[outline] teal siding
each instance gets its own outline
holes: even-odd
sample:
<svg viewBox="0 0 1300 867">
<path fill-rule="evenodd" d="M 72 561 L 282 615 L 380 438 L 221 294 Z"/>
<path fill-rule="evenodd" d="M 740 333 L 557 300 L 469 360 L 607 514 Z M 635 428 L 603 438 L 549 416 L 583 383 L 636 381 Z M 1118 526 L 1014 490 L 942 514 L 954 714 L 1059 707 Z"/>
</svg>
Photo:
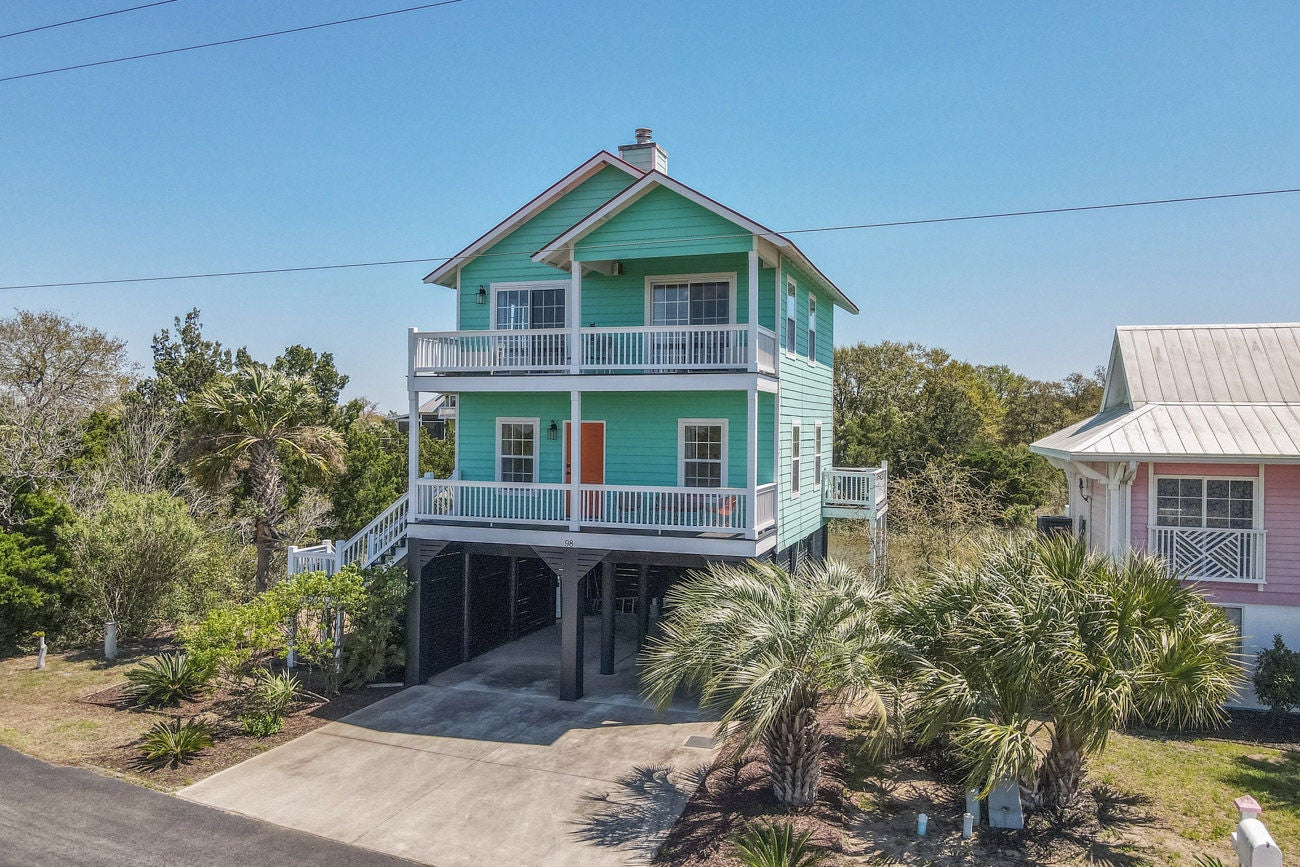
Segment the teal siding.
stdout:
<svg viewBox="0 0 1300 867">
<path fill-rule="evenodd" d="M 576 245 L 576 257 L 581 261 L 612 259 L 622 260 L 662 256 L 669 248 L 675 254 L 687 255 L 726 252 L 748 252 L 752 247 L 752 237 L 734 223 L 664 187 L 657 187 L 609 219 L 606 223 L 591 232 Z"/>
<path fill-rule="evenodd" d="M 761 267 L 759 277 L 759 324 L 773 331 L 777 330 L 773 312 L 776 301 L 775 279 L 777 273 L 776 269 Z"/>
<path fill-rule="evenodd" d="M 758 395 L 758 418 L 759 422 L 758 445 L 757 483 L 761 486 L 770 483 L 774 480 L 776 467 L 773 442 L 775 422 L 776 395 L 760 391 Z"/>
<path fill-rule="evenodd" d="M 807 357 L 807 297 L 812 281 L 799 270 L 783 262 L 781 285 L 784 291 L 786 276 L 794 277 L 797 285 L 796 308 L 796 355 L 791 357 L 782 349 L 778 352 L 780 385 L 779 474 L 780 491 L 778 547 L 784 547 L 819 529 L 823 523 L 821 512 L 821 492 L 814 484 L 814 424 L 820 420 L 823 427 L 823 470 L 830 467 L 829 443 L 832 439 L 832 387 L 833 335 L 831 326 L 833 307 L 825 295 L 818 295 L 818 360 L 814 365 Z M 791 496 L 791 437 L 795 420 L 801 421 L 801 453 L 800 496 Z M 782 331 L 785 324 L 785 312 L 783 307 L 780 316 Z M 784 347 L 784 333 L 779 344 Z"/>
<path fill-rule="evenodd" d="M 594 273 L 584 275 L 582 282 L 582 311 L 581 324 L 603 327 L 624 326 L 639 326 L 648 324 L 646 309 L 647 297 L 646 277 L 723 273 L 736 276 L 735 309 L 732 313 L 733 322 L 748 323 L 748 256 L 734 253 L 683 257 L 670 257 L 630 260 L 624 263 L 624 274 L 616 277 Z"/>
<path fill-rule="evenodd" d="M 739 391 L 719 392 L 644 392 L 630 393 L 590 392 L 583 394 L 583 420 L 606 422 L 606 483 L 673 487 L 678 484 L 678 420 L 684 418 L 719 418 L 728 421 L 728 487 L 746 486 L 746 394 Z M 570 401 L 568 393 L 525 392 L 521 393 L 465 393 L 461 394 L 457 429 L 461 479 L 487 481 L 496 479 L 496 438 L 498 417 L 538 418 L 539 424 L 539 481 L 546 484 L 562 482 L 563 437 L 548 441 L 546 431 L 553 419 L 561 430 L 569 417 Z"/>
<path fill-rule="evenodd" d="M 490 289 L 492 282 L 569 279 L 569 272 L 531 261 L 532 254 L 630 185 L 634 180 L 624 171 L 611 167 L 606 167 L 498 242 L 481 255 L 466 263 L 461 270 L 458 316 L 459 330 L 480 330 L 490 328 L 491 304 L 477 304 L 476 295 L 480 285 Z"/>
</svg>

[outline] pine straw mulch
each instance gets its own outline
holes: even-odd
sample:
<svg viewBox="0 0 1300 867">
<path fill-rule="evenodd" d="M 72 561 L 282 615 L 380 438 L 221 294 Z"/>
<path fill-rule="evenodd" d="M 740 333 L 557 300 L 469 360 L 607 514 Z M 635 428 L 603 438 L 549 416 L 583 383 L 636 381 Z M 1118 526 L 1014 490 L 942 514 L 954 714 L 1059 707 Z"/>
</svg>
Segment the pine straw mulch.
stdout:
<svg viewBox="0 0 1300 867">
<path fill-rule="evenodd" d="M 1088 791 L 1069 815 L 1054 820 L 1028 813 L 1025 830 L 1016 832 L 977 827 L 971 840 L 961 840 L 960 831 L 965 805 L 963 788 L 948 759 L 937 750 L 912 751 L 874 765 L 851 746 L 844 716 L 824 717 L 828 738 L 827 762 L 817 803 L 805 813 L 787 814 L 775 804 L 759 750 L 751 751 L 738 763 L 720 761 L 700 775 L 700 784 L 661 846 L 653 863 L 678 867 L 737 867 L 741 862 L 732 856 L 731 839 L 751 820 L 791 822 L 798 832 L 810 831 L 813 844 L 831 852 L 831 865 L 904 864 L 978 865 L 985 867 L 1049 864 L 1142 864 L 1163 848 L 1164 837 L 1147 808 L 1149 799 L 1100 786 Z M 916 836 L 917 815 L 923 811 L 929 816 L 929 832 L 923 839 Z"/>
<path fill-rule="evenodd" d="M 84 757 L 78 764 L 91 768 L 101 768 L 154 788 L 170 791 L 186 786 L 307 733 L 397 692 L 402 687 L 364 687 L 343 691 L 329 700 L 322 696 L 310 697 L 285 716 L 283 731 L 261 738 L 245 735 L 238 717 L 240 711 L 238 697 L 229 690 L 218 689 L 196 701 L 183 701 L 171 708 L 141 708 L 126 692 L 126 684 L 122 683 L 80 698 L 81 703 L 112 709 L 118 713 L 143 714 L 157 721 L 198 718 L 208 724 L 213 734 L 213 745 L 181 764 L 155 766 L 141 760 L 138 740 L 114 745 Z M 308 689 L 321 688 L 314 678 L 299 673 Z"/>
</svg>

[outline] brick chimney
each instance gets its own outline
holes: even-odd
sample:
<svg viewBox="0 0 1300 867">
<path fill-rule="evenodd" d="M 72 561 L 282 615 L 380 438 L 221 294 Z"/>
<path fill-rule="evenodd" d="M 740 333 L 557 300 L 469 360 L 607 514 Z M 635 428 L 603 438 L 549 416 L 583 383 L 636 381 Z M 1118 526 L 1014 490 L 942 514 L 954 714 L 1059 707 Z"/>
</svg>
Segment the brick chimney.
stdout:
<svg viewBox="0 0 1300 867">
<path fill-rule="evenodd" d="M 668 171 L 668 155 L 653 139 L 652 129 L 647 128 L 638 128 L 635 132 L 635 144 L 620 145 L 618 149 L 620 158 L 645 172 L 654 170 L 666 175 Z"/>
</svg>

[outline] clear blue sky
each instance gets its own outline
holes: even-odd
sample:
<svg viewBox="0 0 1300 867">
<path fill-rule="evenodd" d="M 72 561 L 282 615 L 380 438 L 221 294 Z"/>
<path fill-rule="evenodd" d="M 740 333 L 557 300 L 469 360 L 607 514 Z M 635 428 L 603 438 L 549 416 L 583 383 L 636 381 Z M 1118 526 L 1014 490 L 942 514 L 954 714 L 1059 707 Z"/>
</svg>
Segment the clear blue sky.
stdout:
<svg viewBox="0 0 1300 867">
<path fill-rule="evenodd" d="M 657 2 L 627 4 L 467 0 L 459 5 L 284 37 L 0 84 L 0 285 L 449 255 L 595 151 L 627 141 L 636 126 L 652 126 L 676 177 L 777 230 L 840 224 L 1300 186 L 1300 9 L 1294 2 L 1200 3 Z M 836 342 L 914 340 L 1049 379 L 1104 363 L 1116 323 L 1300 320 L 1300 195 L 1083 214 L 801 236 L 799 244 L 863 309 L 837 321 Z M 147 364 L 149 336 L 191 306 L 201 307 L 209 335 L 268 359 L 290 342 L 334 352 L 355 393 L 404 408 L 405 330 L 454 328 L 451 294 L 419 282 L 429 267 L 413 265 L 322 273 L 0 293 L 0 307 L 60 310 L 128 340 L 135 358 Z M 0 76 L 392 9 L 416 2 L 181 0 L 166 6 L 0 41 Z M 12 2 L 0 6 L 0 32 L 133 5 L 132 0 L 64 0 L 58 3 Z"/>
</svg>

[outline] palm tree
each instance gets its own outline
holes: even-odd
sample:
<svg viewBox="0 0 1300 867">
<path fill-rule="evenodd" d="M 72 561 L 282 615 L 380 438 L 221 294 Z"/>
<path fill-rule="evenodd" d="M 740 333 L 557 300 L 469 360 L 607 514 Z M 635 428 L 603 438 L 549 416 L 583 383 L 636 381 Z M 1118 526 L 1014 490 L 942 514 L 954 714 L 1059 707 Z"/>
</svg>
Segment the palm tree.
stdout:
<svg viewBox="0 0 1300 867">
<path fill-rule="evenodd" d="M 720 712 L 719 731 L 734 758 L 760 743 L 765 752 L 774 793 L 780 803 L 790 809 L 806 808 L 816 799 L 825 743 L 818 715 L 832 705 L 877 698 L 873 687 L 882 650 L 890 646 L 890 638 L 876 626 L 879 587 L 847 567 L 828 563 L 791 574 L 769 563 L 751 561 L 742 565 L 715 563 L 670 588 L 665 600 L 672 613 L 664 622 L 662 637 L 651 641 L 641 659 L 643 689 L 649 699 L 663 709 L 681 687 L 698 691 L 701 709 Z"/>
<path fill-rule="evenodd" d="M 280 540 L 277 528 L 286 516 L 285 468 L 292 466 L 301 469 L 309 479 L 341 469 L 344 446 L 338 432 L 320 422 L 326 408 L 309 380 L 285 375 L 261 365 L 249 365 L 211 384 L 193 399 L 195 426 L 189 445 L 191 468 L 199 482 L 212 489 L 225 489 L 235 480 L 243 480 L 254 508 L 255 542 L 257 549 L 256 589 L 261 592 L 267 589 L 271 559 Z"/>
<path fill-rule="evenodd" d="M 1064 808 L 1073 803 L 1081 789 L 1087 758 L 1104 750 L 1110 731 L 1132 720 L 1179 728 L 1217 723 L 1241 675 L 1236 654 L 1237 635 L 1222 614 L 1194 590 L 1185 588 L 1162 560 L 1134 552 L 1120 562 L 1087 552 L 1082 543 L 1071 539 L 1011 541 L 983 553 L 976 567 L 942 573 L 895 597 L 890 623 L 909 643 L 909 678 L 916 699 L 915 718 L 922 741 L 948 735 L 965 765 L 971 786 L 987 791 L 1002 780 L 1020 779 L 1030 807 Z"/>
</svg>

